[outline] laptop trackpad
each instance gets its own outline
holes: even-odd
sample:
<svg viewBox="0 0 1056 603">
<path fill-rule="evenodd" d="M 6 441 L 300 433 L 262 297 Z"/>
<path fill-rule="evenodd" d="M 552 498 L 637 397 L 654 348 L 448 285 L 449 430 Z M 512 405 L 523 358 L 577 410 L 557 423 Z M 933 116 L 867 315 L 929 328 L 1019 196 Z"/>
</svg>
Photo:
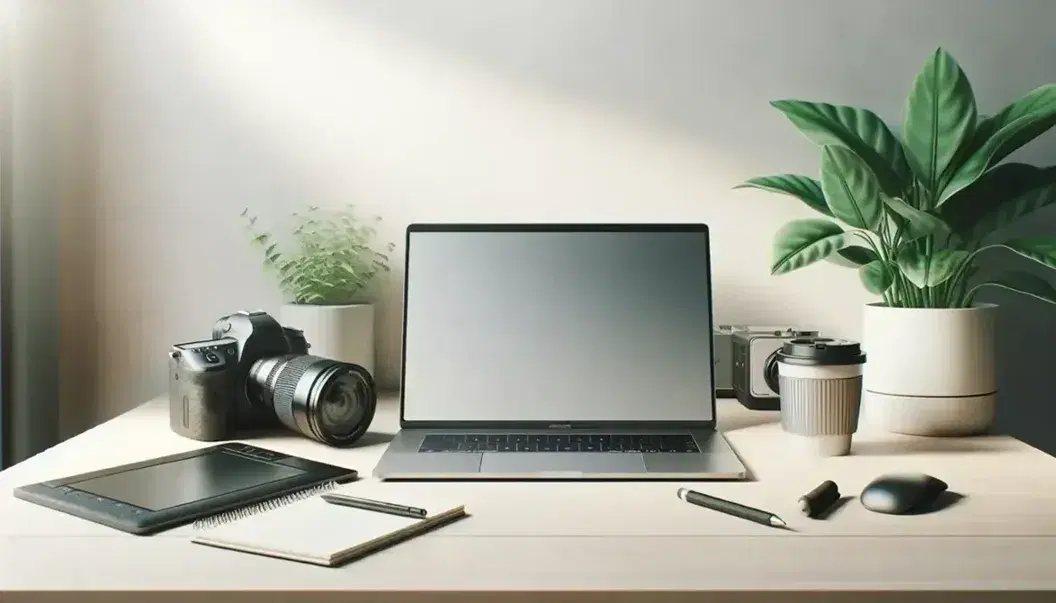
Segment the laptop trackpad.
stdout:
<svg viewBox="0 0 1056 603">
<path fill-rule="evenodd" d="M 645 464 L 641 454 L 633 453 L 604 453 L 520 452 L 511 453 L 484 453 L 479 472 L 485 474 L 520 475 L 539 475 L 554 474 L 554 477 L 574 477 L 578 475 L 603 474 L 646 473 Z"/>
</svg>

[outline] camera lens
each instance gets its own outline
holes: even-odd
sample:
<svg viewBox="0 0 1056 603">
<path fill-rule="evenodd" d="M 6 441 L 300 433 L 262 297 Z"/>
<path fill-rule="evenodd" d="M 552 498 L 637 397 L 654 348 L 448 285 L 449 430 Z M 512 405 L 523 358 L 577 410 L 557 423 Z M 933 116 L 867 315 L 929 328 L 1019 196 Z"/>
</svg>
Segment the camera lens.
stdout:
<svg viewBox="0 0 1056 603">
<path fill-rule="evenodd" d="M 777 352 L 776 350 L 769 355 L 764 364 L 764 381 L 771 390 L 776 393 L 780 393 L 780 385 Z"/>
<path fill-rule="evenodd" d="M 348 445 L 359 439 L 368 429 L 376 410 L 376 388 L 372 377 L 363 367 L 310 355 L 299 354 L 265 358 L 254 363 L 250 370 L 248 388 L 251 398 L 273 408 L 278 418 L 285 426 L 306 436 L 327 444 L 337 446 Z"/>
</svg>

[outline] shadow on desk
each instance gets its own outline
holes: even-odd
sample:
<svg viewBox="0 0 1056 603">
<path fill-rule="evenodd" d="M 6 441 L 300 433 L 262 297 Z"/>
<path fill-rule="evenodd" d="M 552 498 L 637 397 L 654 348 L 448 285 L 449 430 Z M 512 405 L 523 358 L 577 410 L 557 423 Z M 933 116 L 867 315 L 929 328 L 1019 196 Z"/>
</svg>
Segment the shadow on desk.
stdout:
<svg viewBox="0 0 1056 603">
<path fill-rule="evenodd" d="M 396 434 L 383 432 L 367 432 L 355 443 L 354 447 L 378 445 L 390 443 L 394 438 Z"/>
<path fill-rule="evenodd" d="M 780 415 L 779 411 L 753 411 L 746 413 L 739 413 L 731 417 L 722 419 L 718 426 L 719 431 L 723 433 L 765 425 L 772 424 L 776 424 L 780 422 Z"/>
<path fill-rule="evenodd" d="M 906 512 L 904 515 L 924 515 L 941 512 L 958 504 L 966 498 L 966 496 L 954 491 L 948 490 L 939 495 L 935 502 L 930 505 Z"/>
<path fill-rule="evenodd" d="M 933 437 L 895 436 L 895 439 L 880 441 L 860 441 L 856 440 L 852 442 L 852 454 L 867 456 L 886 456 L 921 453 L 950 454 L 992 453 L 1007 448 L 1011 449 L 1017 444 L 1013 441 L 983 436 L 971 439 L 960 439 Z"/>
<path fill-rule="evenodd" d="M 287 438 L 296 432 L 283 428 L 266 429 L 247 431 L 241 434 L 239 439 L 247 441 L 259 440 L 262 445 L 267 446 L 266 441 L 271 438 Z M 368 431 L 351 445 L 347 447 L 353 449 L 379 445 L 389 444 L 395 437 L 395 433 Z"/>
</svg>

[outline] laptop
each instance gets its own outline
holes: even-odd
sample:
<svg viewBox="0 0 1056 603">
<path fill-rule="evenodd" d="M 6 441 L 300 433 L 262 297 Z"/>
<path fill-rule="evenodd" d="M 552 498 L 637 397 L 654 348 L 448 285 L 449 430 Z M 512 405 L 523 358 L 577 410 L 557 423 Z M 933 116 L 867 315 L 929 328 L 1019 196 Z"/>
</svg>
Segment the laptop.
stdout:
<svg viewBox="0 0 1056 603">
<path fill-rule="evenodd" d="M 380 479 L 744 479 L 747 470 L 716 428 L 709 231 L 704 224 L 411 224 L 406 231 L 406 272 L 399 430 L 372 473 Z"/>
</svg>

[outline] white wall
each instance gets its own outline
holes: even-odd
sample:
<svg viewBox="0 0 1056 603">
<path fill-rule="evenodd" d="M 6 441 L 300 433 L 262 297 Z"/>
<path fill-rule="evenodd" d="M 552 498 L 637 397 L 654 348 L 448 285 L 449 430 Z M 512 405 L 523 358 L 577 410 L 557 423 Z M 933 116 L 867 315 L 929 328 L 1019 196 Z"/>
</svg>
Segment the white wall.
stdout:
<svg viewBox="0 0 1056 603">
<path fill-rule="evenodd" d="M 852 272 L 824 264 L 783 278 L 768 275 L 770 237 L 782 223 L 810 213 L 793 200 L 730 188 L 747 177 L 769 173 L 816 172 L 817 151 L 767 104 L 772 98 L 797 97 L 869 106 L 896 123 L 904 94 L 928 54 L 940 44 L 952 51 L 967 69 L 984 109 L 992 111 L 1040 83 L 1056 80 L 1056 3 L 1016 1 L 638 1 L 448 0 L 442 1 L 94 0 L 82 26 L 94 41 L 83 59 L 94 74 L 90 109 L 78 115 L 91 123 L 96 165 L 92 211 L 81 210 L 86 266 L 78 288 L 84 332 L 63 331 L 81 352 L 62 361 L 68 367 L 92 354 L 92 370 L 67 370 L 63 407 L 85 422 L 102 420 L 164 391 L 166 347 L 176 341 L 204 336 L 217 316 L 242 307 L 276 308 L 280 297 L 247 244 L 237 217 L 246 204 L 274 217 L 307 204 L 335 205 L 350 202 L 385 218 L 383 235 L 396 242 L 408 221 L 705 221 L 713 227 L 717 314 L 721 322 L 794 323 L 849 337 L 859 336 L 860 306 L 870 300 Z M 380 381 L 392 386 L 398 373 L 401 275 L 398 269 L 378 291 Z M 1055 134 L 1026 151 L 1030 161 L 1056 163 Z M 1039 316 L 1054 310 L 1027 302 L 1023 311 Z M 1030 387 L 1043 392 L 1040 374 Z"/>
</svg>

